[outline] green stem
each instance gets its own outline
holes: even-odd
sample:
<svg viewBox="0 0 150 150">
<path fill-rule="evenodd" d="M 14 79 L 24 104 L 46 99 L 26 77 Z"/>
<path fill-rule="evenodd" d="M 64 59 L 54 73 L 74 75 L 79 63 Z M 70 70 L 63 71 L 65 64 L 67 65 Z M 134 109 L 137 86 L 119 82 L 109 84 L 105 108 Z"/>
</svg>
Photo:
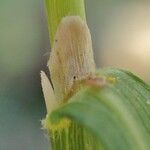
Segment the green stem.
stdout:
<svg viewBox="0 0 150 150">
<path fill-rule="evenodd" d="M 48 24 L 50 39 L 51 44 L 53 44 L 54 40 L 54 38 L 58 25 L 63 17 L 68 16 L 79 16 L 83 19 L 85 20 L 86 16 L 85 18 L 85 13 L 84 0 L 46 0 L 47 16 L 48 20 Z"/>
</svg>

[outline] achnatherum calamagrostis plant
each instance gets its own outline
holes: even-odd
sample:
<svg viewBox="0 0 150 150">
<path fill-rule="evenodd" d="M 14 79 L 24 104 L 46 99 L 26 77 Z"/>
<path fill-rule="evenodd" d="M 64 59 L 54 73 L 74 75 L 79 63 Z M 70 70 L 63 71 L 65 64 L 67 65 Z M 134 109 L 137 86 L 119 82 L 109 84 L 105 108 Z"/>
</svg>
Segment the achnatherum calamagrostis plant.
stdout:
<svg viewBox="0 0 150 150">
<path fill-rule="evenodd" d="M 96 71 L 93 57 L 92 44 L 90 32 L 86 23 L 85 15 L 84 2 L 83 0 L 46 0 L 47 15 L 52 49 L 48 63 L 48 67 L 50 71 L 51 79 L 53 86 L 53 88 L 46 75 L 42 70 L 41 74 L 43 91 L 48 114 L 45 120 L 43 120 L 43 126 L 47 131 L 50 138 L 53 150 L 93 150 L 106 149 L 114 150 L 118 149 L 125 150 L 145 150 L 149 148 L 148 138 L 150 138 L 149 129 L 150 127 L 149 110 L 150 87 L 133 75 L 128 72 L 112 69 Z M 132 88 L 133 93 L 129 92 Z"/>
</svg>

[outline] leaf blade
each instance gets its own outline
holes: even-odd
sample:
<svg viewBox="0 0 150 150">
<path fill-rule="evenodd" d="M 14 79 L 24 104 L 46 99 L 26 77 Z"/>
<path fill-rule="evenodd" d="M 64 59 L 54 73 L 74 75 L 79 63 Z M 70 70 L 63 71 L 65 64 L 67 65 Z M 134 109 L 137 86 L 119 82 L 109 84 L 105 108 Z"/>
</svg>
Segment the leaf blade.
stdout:
<svg viewBox="0 0 150 150">
<path fill-rule="evenodd" d="M 100 73 L 108 77 L 114 77 L 117 79 L 116 83 L 98 91 L 94 89 L 90 88 L 81 90 L 81 91 L 71 98 L 69 102 L 63 106 L 53 112 L 49 117 L 50 120 L 57 121 L 64 117 L 66 117 L 80 124 L 85 127 L 95 136 L 99 139 L 101 147 L 100 148 L 111 150 L 115 150 L 119 149 L 126 150 L 126 149 L 133 150 L 146 150 L 150 147 L 149 142 L 150 136 L 149 131 L 150 127 L 149 125 L 150 121 L 149 114 L 149 106 L 146 102 L 150 97 L 150 93 L 149 86 L 130 73 L 121 70 L 111 69 L 106 70 L 101 70 Z"/>
</svg>

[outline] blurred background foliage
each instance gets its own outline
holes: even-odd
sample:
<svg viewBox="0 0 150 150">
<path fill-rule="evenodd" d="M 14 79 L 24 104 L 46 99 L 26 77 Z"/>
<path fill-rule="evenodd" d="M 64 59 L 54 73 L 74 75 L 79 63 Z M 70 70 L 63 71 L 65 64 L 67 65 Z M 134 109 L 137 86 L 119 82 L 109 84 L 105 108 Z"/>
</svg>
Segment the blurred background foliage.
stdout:
<svg viewBox="0 0 150 150">
<path fill-rule="evenodd" d="M 40 121 L 46 114 L 45 106 L 40 84 L 40 70 L 46 70 L 46 64 L 49 54 L 50 47 L 44 5 L 44 0 L 0 0 L 0 150 L 35 150 L 48 149 L 48 140 L 41 129 Z M 131 71 L 139 76 L 149 83 L 150 81 L 150 0 L 86 0 L 87 19 L 92 35 L 96 62 L 98 67 L 104 67 L 111 66 L 120 67 Z"/>
</svg>

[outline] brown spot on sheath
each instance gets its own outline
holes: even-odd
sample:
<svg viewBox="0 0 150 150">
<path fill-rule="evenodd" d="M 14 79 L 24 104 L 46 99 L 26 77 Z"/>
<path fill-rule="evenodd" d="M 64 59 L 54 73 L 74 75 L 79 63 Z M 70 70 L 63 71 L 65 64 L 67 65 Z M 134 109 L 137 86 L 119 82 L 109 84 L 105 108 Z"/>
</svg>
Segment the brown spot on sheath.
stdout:
<svg viewBox="0 0 150 150">
<path fill-rule="evenodd" d="M 93 78 L 91 77 L 85 81 L 86 84 L 90 86 L 99 87 L 104 87 L 107 83 L 105 78 L 103 77 L 95 77 Z"/>
<path fill-rule="evenodd" d="M 74 76 L 73 79 L 76 80 L 76 76 Z"/>
<path fill-rule="evenodd" d="M 62 62 L 59 52 L 58 50 L 56 53 L 58 57 L 57 57 L 60 65 Z"/>
<path fill-rule="evenodd" d="M 113 77 L 110 76 L 106 78 L 107 82 L 111 83 L 112 84 L 116 83 L 116 79 L 117 78 Z"/>
</svg>

